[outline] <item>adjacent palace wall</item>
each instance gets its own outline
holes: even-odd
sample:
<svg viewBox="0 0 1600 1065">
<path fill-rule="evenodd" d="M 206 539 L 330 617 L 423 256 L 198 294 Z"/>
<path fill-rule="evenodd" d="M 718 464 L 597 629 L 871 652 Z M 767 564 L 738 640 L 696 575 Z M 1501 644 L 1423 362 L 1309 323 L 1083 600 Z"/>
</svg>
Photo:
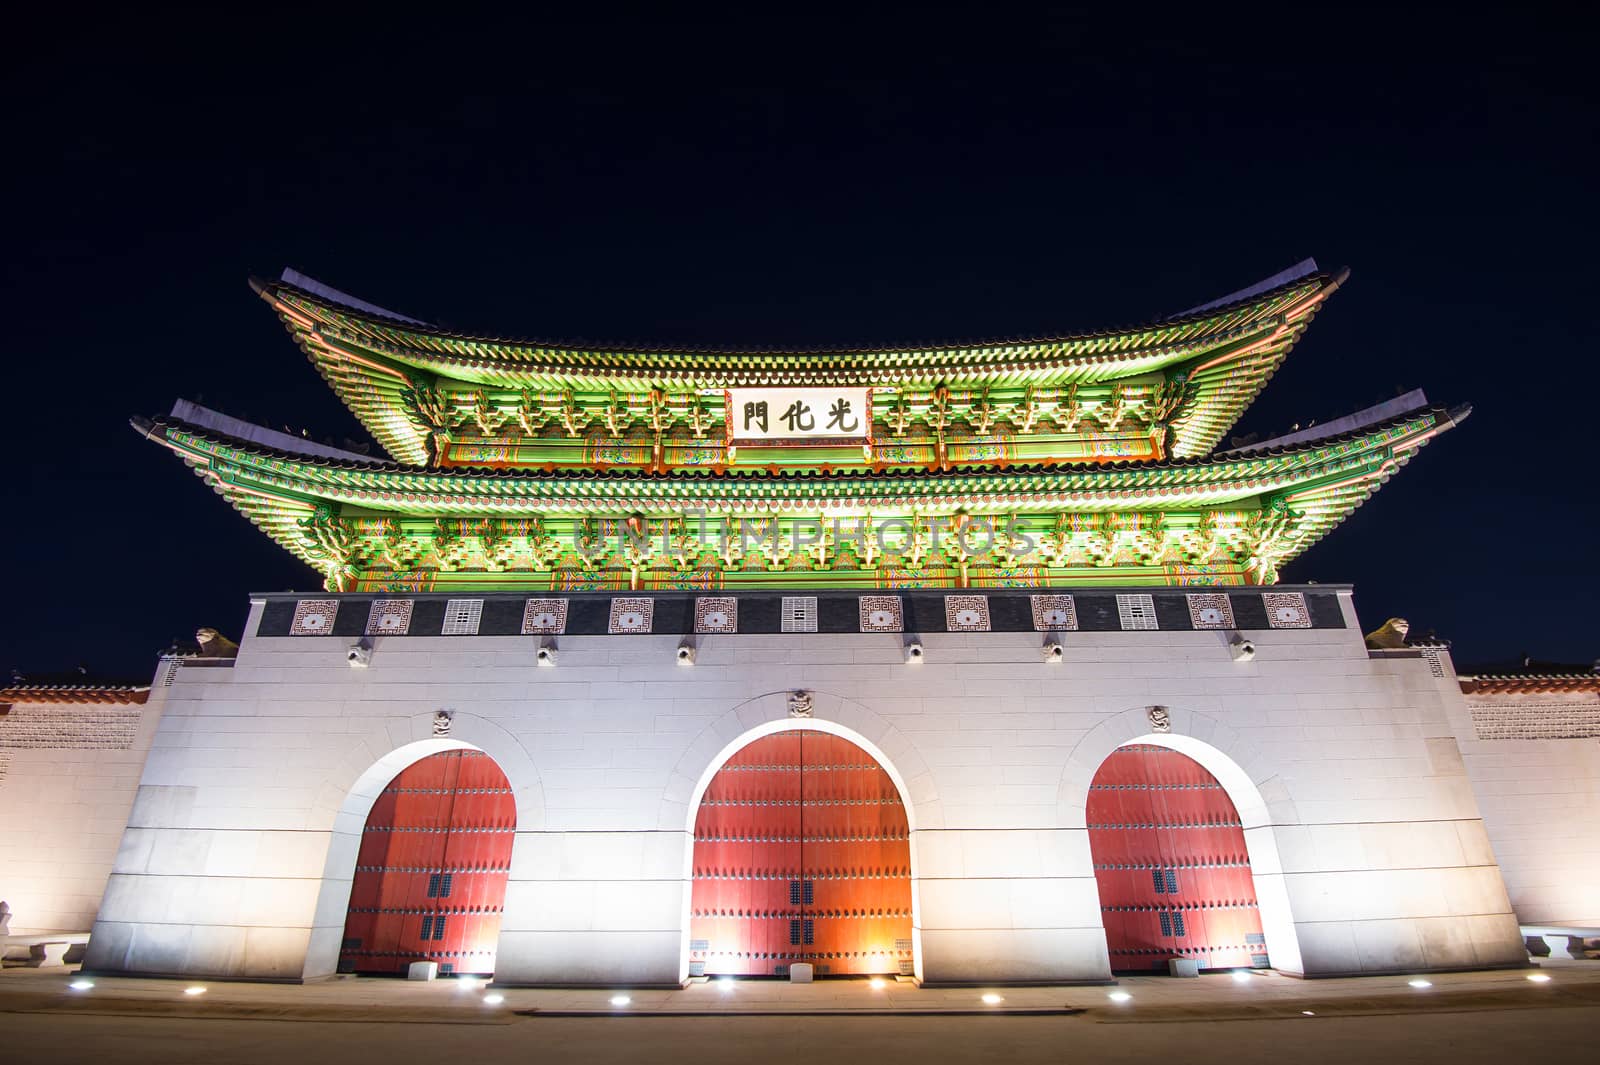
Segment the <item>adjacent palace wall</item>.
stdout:
<svg viewBox="0 0 1600 1065">
<path fill-rule="evenodd" d="M 1525 675 L 1460 677 L 1463 699 L 1447 704 L 1514 909 L 1524 924 L 1600 927 L 1600 832 L 1595 829 L 1600 820 L 1600 675 Z"/>
<path fill-rule="evenodd" d="M 133 687 L 52 686 L 17 684 L 0 690 L 0 899 L 10 906 L 9 933 L 16 935 L 87 931 L 94 920 L 124 832 L 159 717 L 164 689 Z"/>
</svg>

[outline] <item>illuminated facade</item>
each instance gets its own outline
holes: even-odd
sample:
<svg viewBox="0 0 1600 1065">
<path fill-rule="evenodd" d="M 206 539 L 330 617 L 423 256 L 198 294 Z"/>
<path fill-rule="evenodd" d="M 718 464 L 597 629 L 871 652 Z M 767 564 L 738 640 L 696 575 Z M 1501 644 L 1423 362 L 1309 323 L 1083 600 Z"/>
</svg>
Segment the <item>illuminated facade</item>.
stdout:
<svg viewBox="0 0 1600 1065">
<path fill-rule="evenodd" d="M 290 979 L 397 970 L 415 960 L 525 984 L 671 985 L 700 975 L 893 974 L 935 982 L 1100 980 L 1186 958 L 1202 967 L 1266 966 L 1309 975 L 1521 965 L 1524 946 L 1455 736 L 1462 698 L 1444 654 L 1367 649 L 1348 585 L 1277 585 L 1278 569 L 1324 534 L 1466 410 L 1430 406 L 1419 392 L 1328 425 L 1222 451 L 1217 446 L 1342 280 L 1306 264 L 1251 289 L 1146 327 L 1073 337 L 873 350 L 774 351 L 602 349 L 451 334 L 292 275 L 254 287 L 391 460 L 377 460 L 182 405 L 135 428 L 177 454 L 242 514 L 320 573 L 326 591 L 254 596 L 236 657 L 180 662 L 160 686 L 162 723 L 88 949 L 91 970 Z"/>
</svg>

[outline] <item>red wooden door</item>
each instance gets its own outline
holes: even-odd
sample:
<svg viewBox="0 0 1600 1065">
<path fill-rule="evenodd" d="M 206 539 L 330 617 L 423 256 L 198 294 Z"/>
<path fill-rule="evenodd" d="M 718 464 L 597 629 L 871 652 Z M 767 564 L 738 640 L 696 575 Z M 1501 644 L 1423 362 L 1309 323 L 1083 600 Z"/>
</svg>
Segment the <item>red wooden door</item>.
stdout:
<svg viewBox="0 0 1600 1065">
<path fill-rule="evenodd" d="M 1203 968 L 1263 967 L 1268 960 L 1242 826 L 1236 808 L 1218 781 L 1191 758 L 1163 747 L 1131 744 L 1110 754 L 1091 783 L 1087 808 L 1088 833 L 1113 971 L 1165 970 L 1170 957 L 1193 958 Z"/>
<path fill-rule="evenodd" d="M 358 857 L 339 963 L 340 972 L 403 973 L 413 961 L 438 961 L 441 973 L 492 974 L 515 830 L 515 800 L 507 779 L 494 761 L 482 752 L 456 750 L 425 757 L 398 774 L 378 798 L 368 817 Z"/>
<path fill-rule="evenodd" d="M 801 729 L 758 739 L 736 753 L 711 780 L 696 815 L 691 906 L 691 973 L 695 975 L 784 975 L 795 961 L 813 963 L 818 975 L 910 973 L 912 936 L 909 829 L 905 811 L 891 778 L 866 751 L 840 737 Z"/>
</svg>

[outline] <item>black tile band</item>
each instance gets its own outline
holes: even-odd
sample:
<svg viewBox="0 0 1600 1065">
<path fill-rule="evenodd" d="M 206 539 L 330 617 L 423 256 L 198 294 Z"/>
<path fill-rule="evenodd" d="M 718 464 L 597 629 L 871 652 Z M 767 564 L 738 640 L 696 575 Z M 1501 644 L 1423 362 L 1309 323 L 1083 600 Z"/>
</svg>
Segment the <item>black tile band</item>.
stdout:
<svg viewBox="0 0 1600 1065">
<path fill-rule="evenodd" d="M 697 632 L 697 599 L 701 634 L 737 634 L 903 632 L 910 633 L 971 632 L 1131 632 L 1294 628 L 1345 629 L 1337 593 L 1322 588 L 1268 589 L 1130 589 L 1123 592 L 1052 590 L 874 591 L 870 593 L 819 591 L 789 595 L 776 592 L 717 593 L 641 592 L 402 594 L 283 594 L 267 596 L 256 636 L 359 637 L 367 633 L 373 602 L 409 604 L 409 618 L 401 631 L 372 633 L 417 636 L 464 635 L 500 636 L 548 633 L 559 635 L 691 634 Z M 1070 596 L 1069 623 L 1045 610 Z M 465 616 L 479 602 L 475 630 L 467 620 L 451 624 L 449 613 Z M 793 606 L 794 599 L 815 601 Z"/>
</svg>

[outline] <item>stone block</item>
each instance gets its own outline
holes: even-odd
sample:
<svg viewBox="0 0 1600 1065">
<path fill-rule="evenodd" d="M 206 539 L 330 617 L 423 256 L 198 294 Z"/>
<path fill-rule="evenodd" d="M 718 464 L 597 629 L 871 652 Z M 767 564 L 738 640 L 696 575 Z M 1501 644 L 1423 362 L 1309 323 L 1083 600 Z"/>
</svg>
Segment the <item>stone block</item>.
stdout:
<svg viewBox="0 0 1600 1065">
<path fill-rule="evenodd" d="M 284 928 L 256 927 L 247 929 L 242 970 L 240 975 L 253 978 L 272 979 L 299 978 L 304 971 L 311 931 L 307 928 Z"/>
<path fill-rule="evenodd" d="M 506 930 L 502 931 L 496 963 L 496 982 L 503 985 L 604 986 L 677 986 L 682 978 L 681 969 L 683 938 L 679 931 L 602 932 L 557 930 Z"/>
<path fill-rule="evenodd" d="M 1105 936 L 1101 927 L 1076 929 L 920 929 L 923 979 L 929 983 L 964 983 L 976 981 L 1014 982 L 1080 982 L 1109 980 L 1111 976 Z"/>
<path fill-rule="evenodd" d="M 29 949 L 28 967 L 36 968 L 45 967 L 59 967 L 64 965 L 67 952 L 72 945 L 67 940 L 32 944 Z"/>
<path fill-rule="evenodd" d="M 1170 958 L 1167 962 L 1169 976 L 1181 978 L 1199 978 L 1199 964 L 1197 960 L 1190 958 Z"/>
<path fill-rule="evenodd" d="M 1551 958 L 1569 960 L 1580 960 L 1584 958 L 1585 942 L 1583 936 L 1562 934 L 1545 934 L 1539 937 L 1547 949 L 1543 955 Z"/>
<path fill-rule="evenodd" d="M 1296 925 L 1294 930 L 1301 954 L 1303 975 L 1311 976 L 1360 973 L 1361 961 L 1356 945 L 1353 926 L 1348 922 L 1318 922 Z M 1278 961 L 1276 949 L 1269 936 L 1268 945 L 1273 952 L 1274 961 Z"/>
<path fill-rule="evenodd" d="M 1352 928 L 1355 938 L 1361 971 L 1372 972 L 1416 971 L 1428 968 L 1428 961 L 1423 950 L 1417 920 L 1372 920 L 1354 922 Z"/>
</svg>

